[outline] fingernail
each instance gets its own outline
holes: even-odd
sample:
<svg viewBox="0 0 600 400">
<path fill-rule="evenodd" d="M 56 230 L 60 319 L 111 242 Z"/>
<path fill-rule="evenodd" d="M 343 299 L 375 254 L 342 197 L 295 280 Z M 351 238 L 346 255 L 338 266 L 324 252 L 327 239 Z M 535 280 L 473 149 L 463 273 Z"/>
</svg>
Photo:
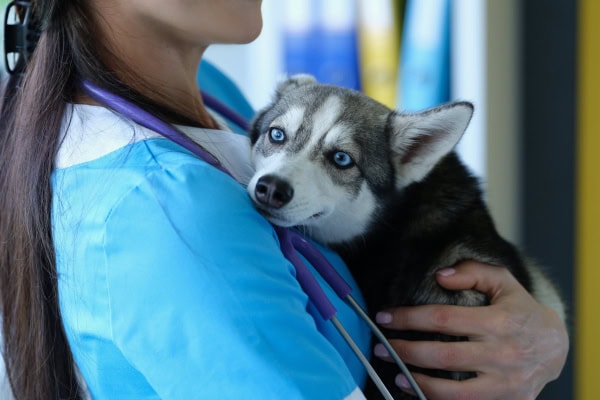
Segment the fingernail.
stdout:
<svg viewBox="0 0 600 400">
<path fill-rule="evenodd" d="M 392 315 L 388 312 L 378 312 L 376 315 L 376 322 L 382 324 L 388 324 L 392 322 Z"/>
<path fill-rule="evenodd" d="M 374 348 L 374 354 L 378 357 L 382 357 L 382 358 L 390 356 L 388 352 L 382 344 L 377 344 Z"/>
<path fill-rule="evenodd" d="M 453 275 L 457 272 L 456 271 L 454 268 L 443 268 L 445 269 L 438 270 L 437 273 L 438 274 L 445 277 Z"/>
<path fill-rule="evenodd" d="M 410 383 L 408 381 L 406 377 L 402 374 L 398 374 L 395 379 L 395 384 L 402 389 L 411 389 Z"/>
</svg>

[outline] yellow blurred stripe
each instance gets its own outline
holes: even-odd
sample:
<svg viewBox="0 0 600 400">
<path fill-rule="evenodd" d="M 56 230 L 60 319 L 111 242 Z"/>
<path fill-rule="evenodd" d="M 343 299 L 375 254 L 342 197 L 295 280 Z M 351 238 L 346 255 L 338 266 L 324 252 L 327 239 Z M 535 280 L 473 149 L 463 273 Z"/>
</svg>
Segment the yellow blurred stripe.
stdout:
<svg viewBox="0 0 600 400">
<path fill-rule="evenodd" d="M 577 400 L 600 400 L 600 376 L 598 372 L 600 357 L 600 22 L 600 0 L 580 0 L 578 15 L 578 92 L 577 115 L 578 125 L 577 166 L 578 170 L 577 209 L 577 249 L 576 304 L 577 318 L 574 337 L 577 350 L 575 364 L 575 387 Z"/>
</svg>

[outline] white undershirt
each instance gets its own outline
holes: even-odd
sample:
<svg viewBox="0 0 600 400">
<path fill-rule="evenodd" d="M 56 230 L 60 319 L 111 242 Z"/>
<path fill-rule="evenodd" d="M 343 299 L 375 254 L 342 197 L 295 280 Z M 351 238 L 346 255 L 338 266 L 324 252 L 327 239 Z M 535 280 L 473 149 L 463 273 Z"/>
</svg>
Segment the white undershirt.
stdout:
<svg viewBox="0 0 600 400">
<path fill-rule="evenodd" d="M 106 108 L 100 106 L 77 104 L 68 104 L 65 113 L 61 130 L 61 143 L 55 161 L 55 168 L 60 169 L 70 167 L 97 159 L 130 144 L 144 140 L 160 138 L 168 140 L 158 133 L 146 128 L 131 121 Z M 230 173 L 241 183 L 247 184 L 253 173 L 250 157 L 250 143 L 247 137 L 224 130 L 216 130 L 177 125 L 176 127 L 217 158 Z M 226 123 L 217 115 L 213 115 L 220 125 L 226 129 Z"/>
</svg>

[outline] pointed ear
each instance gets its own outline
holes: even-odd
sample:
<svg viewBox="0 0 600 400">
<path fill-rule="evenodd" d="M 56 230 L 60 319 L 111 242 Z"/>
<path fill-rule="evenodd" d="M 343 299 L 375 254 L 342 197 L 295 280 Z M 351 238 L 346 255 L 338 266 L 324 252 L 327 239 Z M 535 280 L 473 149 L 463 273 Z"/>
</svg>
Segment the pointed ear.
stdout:
<svg viewBox="0 0 600 400">
<path fill-rule="evenodd" d="M 285 93 L 302 86 L 318 84 L 316 78 L 308 74 L 296 74 L 281 82 L 276 87 L 274 98 L 269 105 L 258 111 L 252 120 L 249 135 L 252 144 L 255 143 L 260 135 L 260 128 L 262 121 L 267 113 L 269 111 L 273 108 Z"/>
<path fill-rule="evenodd" d="M 278 84 L 276 88 L 276 99 L 281 98 L 288 90 L 295 89 L 301 86 L 308 85 L 316 84 L 318 82 L 314 76 L 307 74 L 296 74 L 283 81 Z"/>
<path fill-rule="evenodd" d="M 443 157 L 452 151 L 466 130 L 473 113 L 473 105 L 468 102 L 455 102 L 413 114 L 394 113 L 391 117 L 393 162 L 397 175 L 397 187 L 403 187 L 413 182 L 417 182 L 423 179 Z"/>
</svg>

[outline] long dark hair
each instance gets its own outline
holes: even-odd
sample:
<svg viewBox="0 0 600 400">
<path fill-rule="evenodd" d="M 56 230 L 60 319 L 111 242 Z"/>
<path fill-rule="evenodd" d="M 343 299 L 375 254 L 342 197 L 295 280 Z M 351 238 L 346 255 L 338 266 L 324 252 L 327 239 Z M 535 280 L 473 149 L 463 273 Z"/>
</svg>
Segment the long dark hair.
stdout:
<svg viewBox="0 0 600 400">
<path fill-rule="evenodd" d="M 66 102 L 72 101 L 82 78 L 88 79 L 105 88 L 128 98 L 161 117 L 180 122 L 189 122 L 184 118 L 136 93 L 121 82 L 102 64 L 89 2 L 85 0 L 37 0 L 33 8 L 41 22 L 42 33 L 24 74 L 12 76 L 6 86 L 0 108 L 0 295 L 2 310 L 4 356 L 10 384 L 16 399 L 80 399 L 83 393 L 78 384 L 73 358 L 62 323 L 59 305 L 56 262 L 51 225 L 52 190 L 50 181 L 59 140 L 61 124 Z"/>
<path fill-rule="evenodd" d="M 77 380 L 73 359 L 62 323 L 59 305 L 55 255 L 52 236 L 50 214 L 52 194 L 50 178 L 59 141 L 59 133 L 66 100 L 72 95 L 74 78 L 78 69 L 75 65 L 90 57 L 79 52 L 87 36 L 83 1 L 58 0 L 35 3 L 35 11 L 44 25 L 44 31 L 24 74 L 11 76 L 2 103 L 0 133 L 0 235 L 0 294 L 2 302 L 4 357 L 10 384 L 16 399 L 78 399 L 82 396 Z M 60 23 L 55 23 L 57 13 L 64 13 Z"/>
</svg>

